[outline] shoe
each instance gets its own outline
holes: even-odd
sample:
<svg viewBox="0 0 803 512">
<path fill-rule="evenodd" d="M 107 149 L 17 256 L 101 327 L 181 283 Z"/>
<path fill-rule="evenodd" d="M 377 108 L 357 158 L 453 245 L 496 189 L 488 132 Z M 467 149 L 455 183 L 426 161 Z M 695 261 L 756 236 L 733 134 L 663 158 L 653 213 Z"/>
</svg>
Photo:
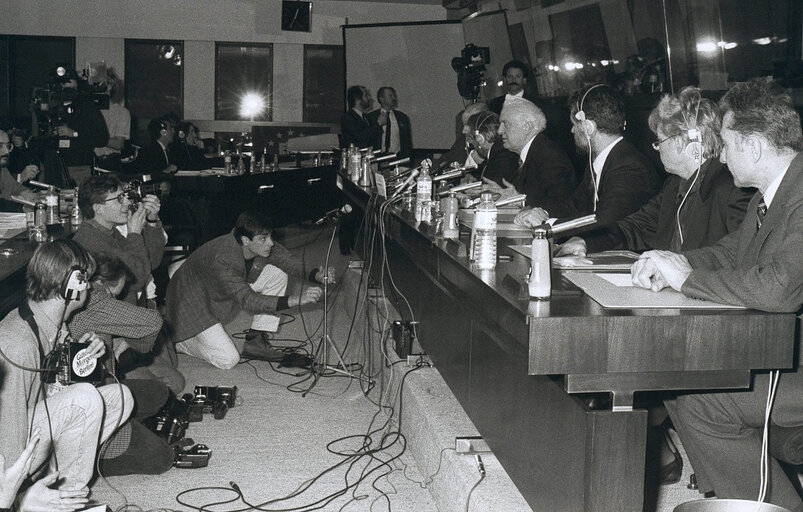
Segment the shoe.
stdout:
<svg viewBox="0 0 803 512">
<path fill-rule="evenodd" d="M 264 337 L 262 331 L 250 331 L 246 336 L 246 340 L 241 353 L 242 358 L 259 360 L 271 362 L 281 362 L 285 355 L 284 351 L 272 346 Z"/>
<path fill-rule="evenodd" d="M 668 427 L 665 426 L 661 429 L 663 430 L 661 451 L 670 451 L 674 459 L 670 462 L 661 466 L 659 473 L 659 485 L 670 485 L 679 482 L 682 474 L 683 465 L 683 461 L 678 449 L 670 436 Z"/>
<path fill-rule="evenodd" d="M 679 482 L 682 474 L 683 465 L 683 461 L 678 450 L 664 426 L 649 427 L 647 439 L 647 458 L 645 471 L 648 482 L 658 483 L 660 485 L 670 485 Z M 664 465 L 659 462 L 666 459 L 668 454 L 672 454 L 672 460 Z"/>
</svg>

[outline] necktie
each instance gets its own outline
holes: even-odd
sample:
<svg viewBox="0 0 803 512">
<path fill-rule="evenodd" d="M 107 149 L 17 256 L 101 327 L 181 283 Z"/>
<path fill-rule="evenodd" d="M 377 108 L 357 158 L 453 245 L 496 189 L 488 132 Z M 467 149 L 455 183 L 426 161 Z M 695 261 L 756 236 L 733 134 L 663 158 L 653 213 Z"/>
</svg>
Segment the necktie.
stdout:
<svg viewBox="0 0 803 512">
<path fill-rule="evenodd" d="M 765 216 L 767 212 L 767 206 L 762 196 L 759 202 L 756 212 L 757 222 L 757 230 L 761 227 Z"/>
<path fill-rule="evenodd" d="M 390 152 L 391 134 L 391 123 L 390 112 L 388 112 L 384 142 L 384 148 L 385 152 Z"/>
</svg>

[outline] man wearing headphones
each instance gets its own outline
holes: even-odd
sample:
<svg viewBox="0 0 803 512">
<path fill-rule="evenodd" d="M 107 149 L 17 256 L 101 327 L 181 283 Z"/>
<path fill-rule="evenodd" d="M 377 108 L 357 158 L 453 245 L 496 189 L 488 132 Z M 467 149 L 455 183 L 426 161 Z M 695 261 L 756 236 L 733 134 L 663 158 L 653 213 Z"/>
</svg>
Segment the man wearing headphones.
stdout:
<svg viewBox="0 0 803 512">
<path fill-rule="evenodd" d="M 164 118 L 155 118 L 150 121 L 147 128 L 152 143 L 147 147 L 140 151 L 134 165 L 135 168 L 139 174 L 149 174 L 154 181 L 162 181 L 177 171 L 177 167 L 170 162 L 168 155 L 168 146 L 173 142 L 175 134 L 174 126 Z"/>
<path fill-rule="evenodd" d="M 551 217 L 576 217 L 596 213 L 598 226 L 609 225 L 634 212 L 658 191 L 660 184 L 659 178 L 650 161 L 623 137 L 626 123 L 623 100 L 617 92 L 604 84 L 597 84 L 583 91 L 576 91 L 569 100 L 575 145 L 581 151 L 588 154 L 589 164 L 583 180 L 567 200 L 547 197 L 533 203 L 528 200 L 528 205 L 537 206 L 530 210 L 524 210 L 517 215 L 515 222 L 524 226 L 533 227 L 542 223 Z"/>
<path fill-rule="evenodd" d="M 484 159 L 472 174 L 477 180 L 489 180 L 501 186 L 506 182 L 515 182 L 518 170 L 518 155 L 504 148 L 497 132 L 499 125 L 499 116 L 492 112 L 485 111 L 472 115 L 467 122 L 469 132 L 467 136 L 476 152 Z"/>
<path fill-rule="evenodd" d="M 0 321 L 0 370 L 4 376 L 0 393 L 0 452 L 11 461 L 22 455 L 29 437 L 38 430 L 42 434 L 34 450 L 32 467 L 37 468 L 49 461 L 50 473 L 37 483 L 21 491 L 19 501 L 21 510 L 76 510 L 86 504 L 87 486 L 93 476 L 95 457 L 99 444 L 105 441 L 132 414 L 133 398 L 127 387 L 118 384 L 96 387 L 86 381 L 65 386 L 61 383 L 46 384 L 47 375 L 55 372 L 41 372 L 43 360 L 68 334 L 64 321 L 83 305 L 86 298 L 87 280 L 94 270 L 94 261 L 78 244 L 67 239 L 40 245 L 27 266 L 27 301 Z M 77 341 L 88 344 L 83 355 L 90 366 L 102 364 L 97 360 L 105 354 L 105 344 L 93 333 L 87 333 Z"/>
<path fill-rule="evenodd" d="M 665 95 L 649 116 L 649 126 L 657 138 L 652 147 L 659 152 L 666 171 L 671 175 L 665 182 L 661 192 L 652 198 L 638 210 L 606 229 L 592 231 L 581 238 L 574 237 L 561 246 L 558 255 L 573 255 L 584 256 L 587 252 L 596 252 L 613 249 L 627 249 L 641 252 L 648 249 L 689 250 L 712 245 L 724 236 L 736 230 L 742 222 L 747 205 L 755 190 L 738 188 L 726 166 L 718 161 L 722 143 L 719 134 L 721 121 L 715 102 L 702 98 L 699 88 L 688 87 L 675 96 Z"/>
</svg>

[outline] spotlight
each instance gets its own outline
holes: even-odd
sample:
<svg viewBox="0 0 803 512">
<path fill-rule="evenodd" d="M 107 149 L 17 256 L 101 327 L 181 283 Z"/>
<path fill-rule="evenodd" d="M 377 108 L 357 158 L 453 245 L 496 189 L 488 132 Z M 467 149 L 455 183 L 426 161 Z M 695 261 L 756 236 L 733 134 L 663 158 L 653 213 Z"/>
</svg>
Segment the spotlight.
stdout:
<svg viewBox="0 0 803 512">
<path fill-rule="evenodd" d="M 266 107 L 265 99 L 258 93 L 254 92 L 247 92 L 242 98 L 240 104 L 240 116 L 243 118 L 254 118 L 263 112 Z"/>
<path fill-rule="evenodd" d="M 718 43 L 711 41 L 703 41 L 697 43 L 696 48 L 698 52 L 705 53 L 711 53 L 717 51 Z"/>
</svg>

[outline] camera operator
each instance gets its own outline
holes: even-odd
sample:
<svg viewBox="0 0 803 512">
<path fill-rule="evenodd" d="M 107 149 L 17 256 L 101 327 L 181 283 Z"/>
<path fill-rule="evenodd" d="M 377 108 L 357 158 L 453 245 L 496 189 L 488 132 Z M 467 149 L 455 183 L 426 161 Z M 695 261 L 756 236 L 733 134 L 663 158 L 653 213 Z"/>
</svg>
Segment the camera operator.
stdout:
<svg viewBox="0 0 803 512">
<path fill-rule="evenodd" d="M 94 154 L 94 148 L 106 146 L 109 140 L 109 134 L 106 123 L 98 106 L 89 94 L 88 85 L 84 80 L 80 80 L 74 70 L 65 68 L 63 76 L 57 76 L 56 83 L 60 85 L 64 98 L 63 102 L 67 110 L 67 114 L 56 129 L 59 140 L 60 153 L 68 170 L 70 177 L 79 185 L 90 176 L 92 162 Z"/>
<path fill-rule="evenodd" d="M 38 247 L 27 267 L 27 300 L 0 321 L 0 370 L 4 374 L 0 393 L 0 452 L 10 460 L 15 460 L 24 452 L 30 432 L 41 431 L 40 440 L 34 449 L 32 468 L 50 467 L 50 473 L 41 480 L 21 492 L 18 499 L 21 510 L 71 510 L 86 502 L 87 486 L 93 475 L 95 456 L 98 448 L 133 411 L 133 398 L 128 388 L 118 384 L 96 387 L 86 381 L 69 385 L 45 384 L 46 379 L 40 368 L 44 355 L 51 354 L 57 343 L 63 343 L 68 332 L 64 323 L 86 300 L 86 279 L 94 270 L 94 259 L 72 240 L 58 240 Z M 85 351 L 88 359 L 100 359 L 105 353 L 105 344 L 93 333 L 87 333 L 77 341 L 89 344 Z M 69 503 L 62 503 L 64 496 L 69 497 Z"/>
</svg>

